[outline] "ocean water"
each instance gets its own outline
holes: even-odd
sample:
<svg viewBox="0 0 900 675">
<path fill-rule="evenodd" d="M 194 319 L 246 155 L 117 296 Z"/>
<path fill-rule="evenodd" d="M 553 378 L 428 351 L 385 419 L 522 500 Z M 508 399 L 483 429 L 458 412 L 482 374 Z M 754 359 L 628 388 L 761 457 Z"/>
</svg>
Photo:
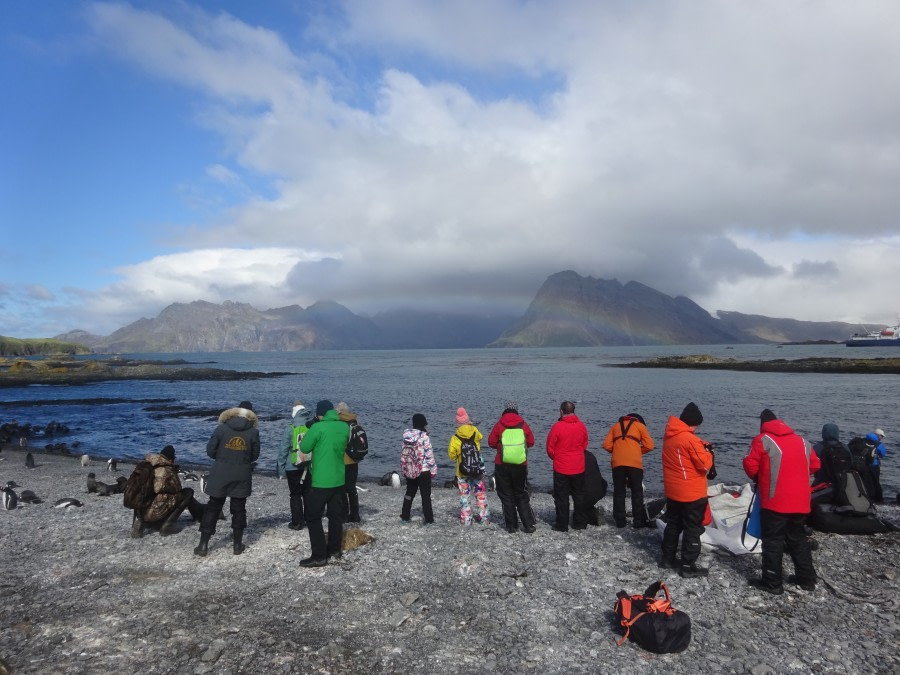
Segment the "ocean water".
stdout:
<svg viewBox="0 0 900 675">
<path fill-rule="evenodd" d="M 51 440 L 79 443 L 76 454 L 135 459 L 173 443 L 183 464 L 208 465 L 204 447 L 216 424 L 215 417 L 165 417 L 158 407 L 192 410 L 221 410 L 250 399 L 259 415 L 262 449 L 259 470 L 274 471 L 276 452 L 294 400 L 299 398 L 312 410 L 317 400 L 346 401 L 369 433 L 370 453 L 360 466 L 361 479 L 376 479 L 399 466 L 400 439 L 414 412 L 425 413 L 439 466 L 439 480 L 451 479 L 454 471 L 445 451 L 455 428 L 455 408 L 463 405 L 486 437 L 508 401 L 515 401 L 537 437 L 529 462 L 529 478 L 538 488 L 549 488 L 552 481 L 551 463 L 545 452 L 545 440 L 563 399 L 576 401 L 576 413 L 588 426 L 591 447 L 609 479 L 608 459 L 600 444 L 610 426 L 621 415 L 636 411 L 644 417 L 658 448 L 645 457 L 645 485 L 650 493 L 662 491 L 660 449 L 667 416 L 678 415 L 688 401 L 696 402 L 705 418 L 697 434 L 715 445 L 719 480 L 736 484 L 747 482 L 740 463 L 758 429 L 760 410 L 769 407 L 809 441 L 819 440 L 823 423 L 838 423 L 844 441 L 879 427 L 885 430 L 888 456 L 881 469 L 886 498 L 892 498 L 900 484 L 900 415 L 896 375 L 795 374 L 615 368 L 609 366 L 663 355 L 706 354 L 739 359 L 790 359 L 814 356 L 884 357 L 884 350 L 853 350 L 852 356 L 843 345 L 814 346 L 739 345 L 734 347 L 712 346 L 305 352 L 128 355 L 154 359 L 183 358 L 195 364 L 242 370 L 290 372 L 287 377 L 239 382 L 174 382 L 136 381 L 73 386 L 38 386 L 2 389 L 0 420 L 43 425 L 54 420 L 68 425 L 73 433 Z M 85 399 L 126 399 L 119 403 L 80 403 Z M 50 439 L 35 438 L 31 444 L 42 448 Z M 492 462 L 492 450 L 484 458 Z"/>
</svg>

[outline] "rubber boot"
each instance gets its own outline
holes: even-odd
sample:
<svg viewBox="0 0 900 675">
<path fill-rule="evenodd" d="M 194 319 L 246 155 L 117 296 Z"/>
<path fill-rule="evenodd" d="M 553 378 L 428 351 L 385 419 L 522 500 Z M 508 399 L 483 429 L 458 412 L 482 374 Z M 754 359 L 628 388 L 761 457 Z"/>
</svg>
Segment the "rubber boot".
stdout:
<svg viewBox="0 0 900 675">
<path fill-rule="evenodd" d="M 239 555 L 243 553 L 246 548 L 242 541 L 244 530 L 242 529 L 234 529 L 233 532 L 234 539 L 233 546 L 233 551 L 234 555 Z"/>
<path fill-rule="evenodd" d="M 143 521 L 135 509 L 133 517 L 133 521 L 131 531 L 131 538 L 142 538 L 144 525 Z"/>
<path fill-rule="evenodd" d="M 208 545 L 211 535 L 207 533 L 201 533 L 200 541 L 198 545 L 194 550 L 194 554 L 201 557 L 205 557 L 208 552 Z"/>
</svg>

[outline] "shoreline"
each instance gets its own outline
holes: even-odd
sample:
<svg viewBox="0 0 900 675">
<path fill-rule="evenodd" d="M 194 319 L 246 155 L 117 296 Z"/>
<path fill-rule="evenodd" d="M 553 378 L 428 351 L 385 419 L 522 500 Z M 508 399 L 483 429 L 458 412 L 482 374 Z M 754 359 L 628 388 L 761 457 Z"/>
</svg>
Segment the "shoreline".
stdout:
<svg viewBox="0 0 900 675">
<path fill-rule="evenodd" d="M 702 354 L 681 356 L 669 356 L 621 364 L 609 364 L 608 367 L 619 368 L 652 368 L 762 372 L 840 374 L 900 374 L 900 357 L 877 357 L 869 359 L 813 357 L 807 358 L 745 361 Z"/>
<path fill-rule="evenodd" d="M 856 537 L 816 533 L 815 565 L 822 581 L 811 594 L 786 585 L 783 597 L 748 589 L 745 578 L 759 574 L 760 556 L 704 553 L 700 561 L 711 569 L 708 579 L 685 579 L 656 567 L 660 538 L 654 530 L 617 529 L 609 524 L 567 534 L 552 532 L 553 501 L 546 493 L 531 494 L 539 525 L 536 534 L 508 534 L 495 522 L 463 529 L 458 523 L 458 498 L 454 490 L 434 489 L 435 526 L 422 526 L 420 499 L 414 500 L 412 524 L 400 524 L 403 490 L 367 484 L 360 494 L 362 529 L 376 539 L 323 568 L 304 570 L 297 563 L 309 554 L 308 533 L 289 531 L 287 482 L 257 473 L 248 503 L 247 551 L 233 556 L 228 522 L 220 522 L 206 559 L 192 555 L 200 533 L 186 512 L 178 521 L 181 531 L 165 538 L 154 532 L 136 540 L 129 537 L 131 517 L 118 496 L 102 497 L 84 491 L 87 472 L 107 473 L 97 460 L 83 469 L 75 457 L 36 455 L 37 467 L 28 470 L 19 451 L 1 453 L 0 482 L 12 480 L 46 500 L 0 513 L 0 600 L 0 658 L 16 673 L 166 672 L 171 673 L 255 672 L 394 673 L 566 673 L 611 672 L 666 673 L 895 672 L 899 670 L 900 538 L 897 533 Z M 681 654 L 653 655 L 628 642 L 617 648 L 611 612 L 618 590 L 639 593 L 658 578 L 668 583 L 674 605 L 692 617 L 692 644 Z M 60 497 L 77 497 L 83 508 L 52 509 Z M 900 508 L 891 505 L 879 511 L 894 523 L 900 522 Z M 493 517 L 501 515 L 496 493 L 487 494 Z M 611 496 L 600 503 L 611 512 Z"/>
</svg>

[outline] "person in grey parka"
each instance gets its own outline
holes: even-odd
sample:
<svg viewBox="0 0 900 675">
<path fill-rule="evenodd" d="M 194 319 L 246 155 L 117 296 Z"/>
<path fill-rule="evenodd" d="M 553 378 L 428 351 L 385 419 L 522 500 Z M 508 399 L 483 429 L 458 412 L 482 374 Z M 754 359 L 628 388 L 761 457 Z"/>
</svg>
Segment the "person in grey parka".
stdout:
<svg viewBox="0 0 900 675">
<path fill-rule="evenodd" d="M 242 401 L 237 408 L 230 408 L 222 412 L 218 419 L 219 423 L 207 444 L 207 453 L 214 461 L 207 482 L 208 504 L 201 523 L 201 540 L 193 552 L 199 556 L 207 556 L 209 539 L 216 532 L 216 523 L 226 499 L 230 497 L 230 509 L 234 539 L 232 552 L 237 556 L 244 551 L 243 534 L 247 524 L 246 501 L 252 490 L 252 471 L 260 453 L 260 440 L 258 428 L 258 419 L 249 401 Z"/>
</svg>

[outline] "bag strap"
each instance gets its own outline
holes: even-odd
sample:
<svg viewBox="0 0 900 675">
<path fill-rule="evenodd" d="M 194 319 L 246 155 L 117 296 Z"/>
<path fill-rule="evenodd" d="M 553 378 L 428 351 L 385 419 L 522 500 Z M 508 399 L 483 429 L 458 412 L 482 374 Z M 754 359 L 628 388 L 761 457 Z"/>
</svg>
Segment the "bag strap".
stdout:
<svg viewBox="0 0 900 675">
<path fill-rule="evenodd" d="M 745 540 L 748 526 L 755 502 L 758 498 L 758 487 L 754 484 L 753 494 L 744 519 L 742 524 L 741 535 L 741 543 L 744 547 L 746 549 L 752 552 L 756 549 L 760 542 L 759 538 L 754 544 L 753 547 L 748 549 Z"/>
</svg>

